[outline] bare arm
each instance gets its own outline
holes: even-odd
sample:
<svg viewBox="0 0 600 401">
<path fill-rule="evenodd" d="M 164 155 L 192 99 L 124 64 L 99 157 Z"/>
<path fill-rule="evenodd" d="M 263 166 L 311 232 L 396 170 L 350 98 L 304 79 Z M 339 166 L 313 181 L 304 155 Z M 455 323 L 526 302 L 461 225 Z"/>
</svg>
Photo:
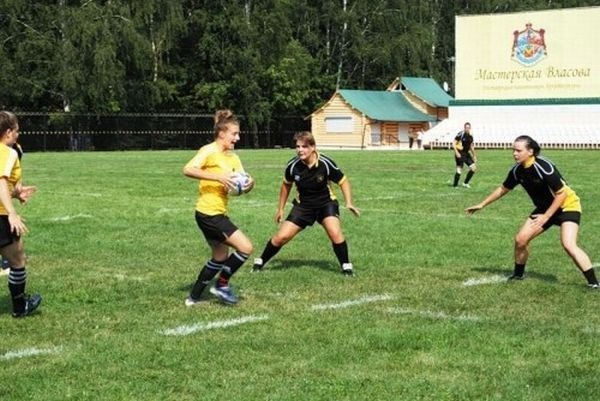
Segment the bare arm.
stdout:
<svg viewBox="0 0 600 401">
<path fill-rule="evenodd" d="M 274 219 L 275 223 L 280 223 L 282 220 L 286 203 L 287 203 L 292 186 L 292 185 L 285 182 L 282 182 L 279 195 L 278 206 Z"/>
<path fill-rule="evenodd" d="M 19 236 L 29 231 L 17 213 L 12 203 L 12 195 L 9 189 L 8 183 L 5 176 L 0 179 L 0 201 L 4 207 L 8 214 L 8 218 L 11 230 L 11 232 L 15 232 Z"/>
<path fill-rule="evenodd" d="M 490 204 L 499 199 L 509 192 L 510 190 L 501 185 L 488 195 L 484 200 L 477 204 L 469 207 L 464 210 L 471 215 Z"/>
<path fill-rule="evenodd" d="M 348 179 L 346 179 L 339 185 L 345 200 L 345 204 L 347 209 L 351 211 L 356 217 L 360 217 L 360 212 L 358 208 L 357 208 L 353 205 L 352 196 L 351 186 Z"/>
</svg>

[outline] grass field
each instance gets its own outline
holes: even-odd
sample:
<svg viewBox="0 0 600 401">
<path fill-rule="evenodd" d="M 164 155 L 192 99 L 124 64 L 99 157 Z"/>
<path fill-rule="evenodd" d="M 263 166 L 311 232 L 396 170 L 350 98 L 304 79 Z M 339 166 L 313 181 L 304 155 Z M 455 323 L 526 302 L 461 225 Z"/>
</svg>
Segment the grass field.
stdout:
<svg viewBox="0 0 600 401">
<path fill-rule="evenodd" d="M 209 251 L 192 218 L 197 184 L 180 173 L 195 151 L 87 153 L 28 153 L 24 159 L 25 183 L 37 185 L 40 191 L 22 211 L 31 231 L 25 238 L 29 259 L 29 292 L 41 292 L 45 298 L 39 313 L 26 319 L 12 319 L 6 285 L 0 294 L 0 400 L 522 400 L 598 400 L 599 392 L 600 293 L 586 289 L 585 281 L 560 246 L 556 227 L 533 242 L 527 280 L 509 284 L 499 279 L 512 271 L 512 239 L 532 206 L 521 188 L 469 219 L 463 212 L 502 182 L 512 162 L 510 151 L 479 151 L 480 172 L 473 178 L 473 189 L 453 189 L 446 184 L 454 170 L 451 151 L 401 152 L 328 151 L 350 178 L 361 219 L 342 209 L 342 219 L 356 273 L 352 279 L 340 275 L 330 244 L 319 225 L 307 230 L 282 250 L 262 274 L 252 274 L 248 262 L 233 279 L 242 302 L 230 308 L 209 297 L 204 304 L 188 310 L 182 303 Z M 231 218 L 254 241 L 256 257 L 277 226 L 272 222 L 284 163 L 294 155 L 292 150 L 239 151 L 247 170 L 258 180 L 252 194 L 231 200 Z M 551 158 L 581 197 L 584 211 L 579 244 L 598 262 L 600 249 L 600 153 L 592 151 L 550 151 L 542 153 Z"/>
</svg>

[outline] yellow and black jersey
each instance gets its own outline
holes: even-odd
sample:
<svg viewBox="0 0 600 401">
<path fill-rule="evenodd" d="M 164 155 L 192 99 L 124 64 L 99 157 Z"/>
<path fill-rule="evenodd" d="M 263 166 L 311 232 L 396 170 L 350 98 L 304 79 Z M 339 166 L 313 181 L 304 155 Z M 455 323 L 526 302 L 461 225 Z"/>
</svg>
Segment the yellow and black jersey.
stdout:
<svg viewBox="0 0 600 401">
<path fill-rule="evenodd" d="M 332 200 L 336 199 L 334 194 L 330 186 L 330 181 L 341 185 L 346 179 L 346 177 L 333 160 L 323 155 L 318 154 L 316 163 L 310 167 L 303 162 L 300 158 L 296 157 L 292 159 L 287 163 L 284 174 L 284 182 L 287 184 L 295 183 L 298 194 L 294 200 L 294 204 L 298 204 L 304 207 L 311 208 L 320 208 Z"/>
<path fill-rule="evenodd" d="M 503 184 L 504 187 L 510 190 L 514 189 L 520 183 L 528 194 L 536 207 L 536 210 L 542 213 L 548 209 L 554 200 L 556 194 L 566 191 L 567 196 L 560 208 L 564 211 L 574 211 L 581 212 L 581 207 L 579 198 L 576 194 L 567 184 L 554 164 L 547 159 L 538 156 L 530 158 L 525 165 L 517 164 L 510 170 Z"/>
<path fill-rule="evenodd" d="M 12 195 L 15 186 L 21 179 L 22 174 L 20 160 L 17 151 L 9 147 L 4 144 L 0 143 L 0 178 L 7 180 L 9 190 Z M 8 213 L 0 201 L 0 215 L 7 215 Z"/>
<path fill-rule="evenodd" d="M 239 158 L 234 152 L 230 151 L 222 152 L 215 142 L 214 142 L 200 148 L 195 156 L 187 163 L 186 167 L 193 167 L 213 173 L 223 174 L 227 174 L 235 172 L 244 172 L 243 167 Z M 226 214 L 227 210 L 228 200 L 227 190 L 223 184 L 217 181 L 199 179 L 199 194 L 196 209 L 199 212 L 208 215 Z"/>
<path fill-rule="evenodd" d="M 470 133 L 466 133 L 462 131 L 455 136 L 454 141 L 457 150 L 462 154 L 468 153 L 473 143 L 473 138 L 471 134 Z"/>
</svg>

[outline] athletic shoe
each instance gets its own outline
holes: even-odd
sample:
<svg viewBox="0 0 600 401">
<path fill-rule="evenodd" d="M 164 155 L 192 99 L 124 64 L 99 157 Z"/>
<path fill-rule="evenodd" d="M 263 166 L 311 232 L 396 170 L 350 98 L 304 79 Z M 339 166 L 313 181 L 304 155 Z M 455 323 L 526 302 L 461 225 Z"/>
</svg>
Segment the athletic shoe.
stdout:
<svg viewBox="0 0 600 401">
<path fill-rule="evenodd" d="M 518 275 L 512 274 L 512 275 L 508 277 L 508 279 L 509 281 L 514 280 L 519 280 L 517 281 L 524 280 L 525 276 L 526 275 Z"/>
<path fill-rule="evenodd" d="M 218 298 L 224 303 L 232 305 L 237 303 L 238 299 L 232 290 L 231 286 L 215 286 L 210 288 L 210 292 Z"/>
<path fill-rule="evenodd" d="M 42 300 L 41 294 L 35 294 L 30 296 L 26 296 L 25 307 L 22 312 L 13 312 L 12 317 L 18 318 L 25 317 L 32 314 L 36 310 L 40 304 Z"/>
<path fill-rule="evenodd" d="M 190 307 L 192 307 L 201 303 L 202 301 L 201 299 L 197 300 L 191 297 L 191 296 L 187 296 L 185 300 L 185 306 Z"/>
<path fill-rule="evenodd" d="M 353 267 L 352 263 L 344 263 L 342 266 L 342 274 L 348 276 L 352 276 L 353 274 Z"/>
<path fill-rule="evenodd" d="M 595 290 L 596 290 L 600 289 L 600 284 L 596 283 L 594 284 L 588 284 L 588 288 Z"/>
<path fill-rule="evenodd" d="M 260 258 L 255 258 L 253 268 L 252 266 L 252 271 L 254 272 L 258 272 L 262 271 L 263 265 L 263 260 Z"/>
<path fill-rule="evenodd" d="M 467 188 L 471 188 L 470 184 L 466 183 L 462 183 L 462 187 Z"/>
</svg>

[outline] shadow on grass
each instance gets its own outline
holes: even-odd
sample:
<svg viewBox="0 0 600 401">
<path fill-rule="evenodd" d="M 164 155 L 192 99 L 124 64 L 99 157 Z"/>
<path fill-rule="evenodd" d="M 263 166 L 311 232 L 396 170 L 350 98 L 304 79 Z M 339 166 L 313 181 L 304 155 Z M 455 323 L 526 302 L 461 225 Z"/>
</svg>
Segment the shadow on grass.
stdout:
<svg viewBox="0 0 600 401">
<path fill-rule="evenodd" d="M 554 283 L 559 282 L 555 275 L 545 273 L 541 273 L 533 271 L 526 271 L 525 275 L 526 278 L 535 279 L 542 281 Z M 471 269 L 474 271 L 480 272 L 491 273 L 505 276 L 508 278 L 512 273 L 512 271 L 506 268 L 496 267 L 483 267 Z"/>
<path fill-rule="evenodd" d="M 302 259 L 275 259 L 277 260 L 270 261 L 264 268 L 265 271 L 271 270 L 274 271 L 282 271 L 291 269 L 308 268 L 314 268 L 325 271 L 338 272 L 337 266 L 334 262 L 330 262 L 319 259 L 320 260 Z"/>
</svg>

